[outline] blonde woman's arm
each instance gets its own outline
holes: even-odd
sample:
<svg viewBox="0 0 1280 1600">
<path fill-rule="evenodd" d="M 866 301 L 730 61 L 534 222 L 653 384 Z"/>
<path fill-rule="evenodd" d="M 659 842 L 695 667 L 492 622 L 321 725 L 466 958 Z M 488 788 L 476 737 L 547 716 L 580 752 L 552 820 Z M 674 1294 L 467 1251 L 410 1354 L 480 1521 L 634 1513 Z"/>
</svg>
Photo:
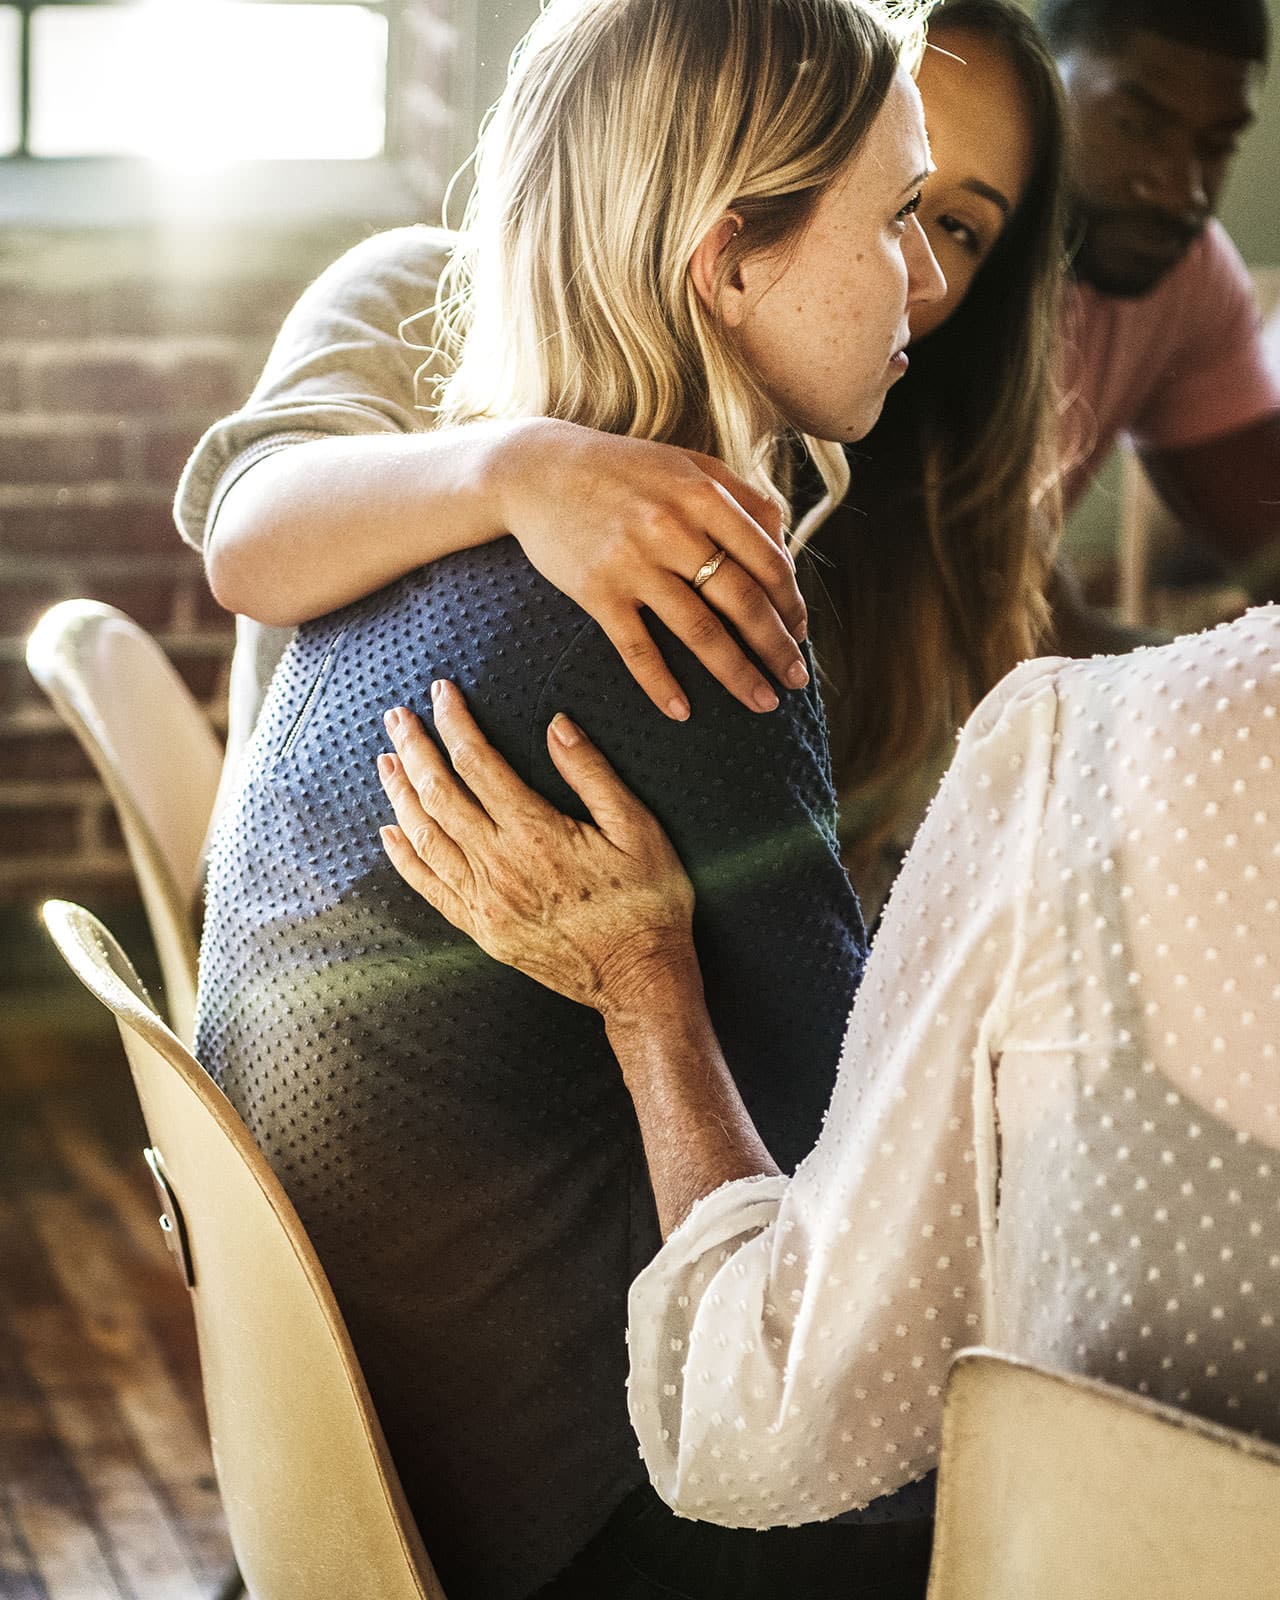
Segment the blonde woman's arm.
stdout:
<svg viewBox="0 0 1280 1600">
<path fill-rule="evenodd" d="M 655 705 L 677 719 L 688 716 L 688 702 L 653 641 L 641 610 L 656 615 L 744 705 L 759 712 L 776 708 L 777 692 L 724 625 L 727 621 L 775 678 L 789 689 L 804 687 L 809 675 L 796 639 L 804 637 L 805 611 L 782 540 L 780 510 L 711 457 L 646 441 L 603 434 L 562 421 L 540 418 L 482 423 L 432 432 L 324 439 L 303 449 L 274 452 L 238 478 L 222 499 L 207 545 L 208 579 L 220 604 L 265 623 L 286 627 L 336 609 L 435 559 L 512 533 L 536 568 L 597 621 Z M 700 592 L 688 582 L 718 546 L 730 556 Z"/>
<path fill-rule="evenodd" d="M 657 615 L 742 703 L 755 710 L 773 709 L 778 698 L 765 673 L 791 688 L 803 684 L 804 608 L 781 540 L 779 509 L 710 458 L 645 441 L 613 437 L 545 418 L 432 431 L 426 410 L 441 370 L 437 361 L 418 374 L 424 318 L 451 241 L 441 231 L 418 227 L 377 235 L 346 254 L 309 287 L 287 318 L 247 405 L 204 435 L 183 476 L 175 508 L 180 532 L 204 551 L 210 584 L 221 604 L 260 623 L 286 628 L 350 602 L 441 556 L 513 532 L 538 570 L 598 621 L 650 698 L 669 715 L 686 715 L 687 701 L 651 639 L 643 611 Z M 688 583 L 718 545 L 730 556 L 699 594 Z M 727 621 L 759 662 L 752 660 L 725 626 Z"/>
</svg>

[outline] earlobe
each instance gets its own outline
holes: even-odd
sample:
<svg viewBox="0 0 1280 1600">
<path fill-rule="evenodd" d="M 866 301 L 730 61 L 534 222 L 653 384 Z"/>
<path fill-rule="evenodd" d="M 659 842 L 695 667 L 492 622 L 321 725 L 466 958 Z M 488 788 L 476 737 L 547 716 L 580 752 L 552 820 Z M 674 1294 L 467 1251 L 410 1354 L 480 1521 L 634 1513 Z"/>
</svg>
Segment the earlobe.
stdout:
<svg viewBox="0 0 1280 1600">
<path fill-rule="evenodd" d="M 695 290 L 708 311 L 729 326 L 735 326 L 742 320 L 744 284 L 737 269 L 723 285 L 717 298 L 716 281 L 724 249 L 742 230 L 742 220 L 736 213 L 727 213 L 710 228 L 699 243 L 690 259 L 689 270 Z"/>
</svg>

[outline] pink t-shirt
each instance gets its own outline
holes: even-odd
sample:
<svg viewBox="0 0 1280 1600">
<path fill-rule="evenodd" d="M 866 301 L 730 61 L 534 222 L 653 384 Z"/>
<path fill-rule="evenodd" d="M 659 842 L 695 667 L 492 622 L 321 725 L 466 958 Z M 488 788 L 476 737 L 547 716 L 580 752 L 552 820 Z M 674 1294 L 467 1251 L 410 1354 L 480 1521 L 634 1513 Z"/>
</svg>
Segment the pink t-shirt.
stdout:
<svg viewBox="0 0 1280 1600">
<path fill-rule="evenodd" d="M 1146 295 L 1132 300 L 1105 295 L 1085 284 L 1071 284 L 1066 297 L 1062 378 L 1064 497 L 1068 509 L 1080 498 L 1121 434 L 1128 434 L 1139 449 L 1171 449 L 1196 444 L 1235 431 L 1280 408 L 1280 382 L 1269 370 L 1262 350 L 1260 317 L 1249 271 L 1220 223 L 1212 220 L 1175 268 Z"/>
</svg>

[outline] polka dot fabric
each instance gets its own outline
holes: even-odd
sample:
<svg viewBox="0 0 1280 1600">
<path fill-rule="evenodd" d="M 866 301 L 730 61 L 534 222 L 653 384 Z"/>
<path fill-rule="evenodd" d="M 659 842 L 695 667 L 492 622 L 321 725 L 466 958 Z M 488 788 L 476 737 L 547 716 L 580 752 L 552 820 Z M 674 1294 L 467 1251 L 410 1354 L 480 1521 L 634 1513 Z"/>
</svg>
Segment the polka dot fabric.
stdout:
<svg viewBox="0 0 1280 1600">
<path fill-rule="evenodd" d="M 974 715 L 893 894 L 850 1021 L 835 1095 L 820 1142 L 792 1178 L 730 1184 L 704 1200 L 635 1284 L 630 1301 L 630 1411 L 663 1498 L 688 1514 L 743 1527 L 825 1518 L 912 1481 L 936 1463 L 942 1384 L 953 1351 L 978 1341 L 1131 1388 L 1243 1430 L 1280 1440 L 1280 787 L 1280 608 L 1266 607 L 1214 632 L 1125 658 L 1030 663 L 1010 676 Z"/>
<path fill-rule="evenodd" d="M 598 1018 L 487 959 L 401 883 L 383 857 L 376 828 L 391 817 L 375 773 L 384 709 L 403 702 L 429 718 L 429 682 L 442 675 L 459 683 L 488 734 L 523 775 L 563 806 L 576 805 L 546 756 L 545 726 L 558 708 L 581 722 L 662 818 L 690 866 L 698 894 L 697 933 L 712 1010 L 753 1115 L 792 1166 L 816 1139 L 864 950 L 861 920 L 836 854 L 824 725 L 816 694 L 789 694 L 768 718 L 744 712 L 669 639 L 668 652 L 694 704 L 690 723 L 674 725 L 649 706 L 593 623 L 533 572 L 511 539 L 436 564 L 350 609 L 303 627 L 279 668 L 211 862 L 197 1048 L 259 1141 L 306 1223 L 347 1318 L 406 1489 L 451 1600 L 515 1600 L 555 1574 L 644 1476 L 625 1409 L 627 1286 L 660 1243 L 633 1113 Z"/>
</svg>

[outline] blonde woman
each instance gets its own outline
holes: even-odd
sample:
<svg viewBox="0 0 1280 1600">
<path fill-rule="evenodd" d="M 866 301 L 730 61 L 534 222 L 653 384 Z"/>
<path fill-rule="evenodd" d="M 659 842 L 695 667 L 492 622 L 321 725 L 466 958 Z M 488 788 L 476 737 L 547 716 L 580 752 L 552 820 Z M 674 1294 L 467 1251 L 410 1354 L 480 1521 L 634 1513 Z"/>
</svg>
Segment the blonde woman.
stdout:
<svg viewBox="0 0 1280 1600">
<path fill-rule="evenodd" d="M 571 805 L 543 742 L 549 707 L 566 704 L 597 736 L 678 842 L 699 889 L 698 938 L 713 1018 L 734 1049 L 739 1088 L 782 1162 L 797 1160 L 816 1136 L 865 943 L 857 906 L 839 862 L 823 716 L 812 682 L 765 717 L 748 711 L 663 633 L 693 714 L 684 723 L 655 713 L 599 627 L 505 539 L 448 558 L 299 631 L 277 672 L 211 858 L 197 1044 L 299 1206 L 346 1315 L 407 1493 L 452 1600 L 561 1596 L 919 1595 L 927 1556 L 927 1504 L 895 1506 L 896 1522 L 757 1537 L 679 1523 L 652 1497 L 626 1420 L 626 1290 L 660 1239 L 634 1118 L 595 1018 L 480 954 L 399 880 L 377 846 L 385 805 L 373 767 L 387 704 L 425 705 L 432 680 L 463 682 L 491 739 L 525 778 Z M 532 30 L 482 144 L 476 204 L 455 276 L 460 344 L 443 416 L 465 428 L 542 416 L 706 454 L 773 502 L 800 437 L 834 498 L 846 487 L 842 444 L 866 433 L 905 366 L 909 311 L 945 291 L 914 212 L 930 162 L 919 98 L 883 9 L 842 0 L 557 0 Z M 715 538 L 703 533 L 671 604 L 686 607 L 723 562 Z"/>
<path fill-rule="evenodd" d="M 450 352 L 430 351 L 437 284 L 453 235 L 419 225 L 382 233 L 352 249 L 308 288 L 287 320 L 252 397 L 203 438 L 184 475 L 176 509 L 183 533 L 205 551 L 210 584 L 240 618 L 227 767 L 234 767 L 289 629 L 462 547 L 513 534 L 538 570 L 597 620 L 660 711 L 681 718 L 689 703 L 645 625 L 655 615 L 750 709 L 768 713 L 808 675 L 796 640 L 804 637 L 805 608 L 777 534 L 779 508 L 724 463 L 704 453 L 546 416 L 500 417 L 449 427 L 432 409 Z M 902 784 L 1006 669 L 1032 651 L 1045 616 L 1041 589 L 1053 518 L 1032 503 L 1043 483 L 1051 325 L 1061 263 L 1059 175 L 1064 132 L 1056 70 L 1033 24 L 1014 0 L 948 0 L 930 16 L 930 44 L 917 73 L 937 169 L 919 218 L 949 280 L 946 298 L 913 308 L 911 368 L 869 436 L 853 445 L 850 493 L 799 563 L 828 712 L 845 858 L 866 908 L 880 901 L 878 839 L 910 830 Z M 710 581 L 690 592 L 708 536 L 728 554 Z"/>
</svg>

